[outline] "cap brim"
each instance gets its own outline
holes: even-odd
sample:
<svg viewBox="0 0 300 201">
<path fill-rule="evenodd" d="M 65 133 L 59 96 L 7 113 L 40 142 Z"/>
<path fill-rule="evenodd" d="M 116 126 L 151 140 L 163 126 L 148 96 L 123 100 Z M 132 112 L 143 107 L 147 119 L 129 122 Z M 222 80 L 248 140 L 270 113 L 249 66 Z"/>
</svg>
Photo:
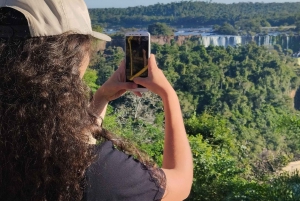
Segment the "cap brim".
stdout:
<svg viewBox="0 0 300 201">
<path fill-rule="evenodd" d="M 93 31 L 92 34 L 92 36 L 98 39 L 106 41 L 111 41 L 111 37 L 108 36 L 108 35 L 101 33 Z"/>
</svg>

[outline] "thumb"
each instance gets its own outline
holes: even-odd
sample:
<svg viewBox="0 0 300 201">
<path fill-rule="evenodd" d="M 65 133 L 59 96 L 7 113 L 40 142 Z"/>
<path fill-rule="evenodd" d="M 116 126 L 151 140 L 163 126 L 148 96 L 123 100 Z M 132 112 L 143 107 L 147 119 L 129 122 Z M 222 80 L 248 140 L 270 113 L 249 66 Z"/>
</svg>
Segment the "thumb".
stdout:
<svg viewBox="0 0 300 201">
<path fill-rule="evenodd" d="M 147 83 L 147 79 L 145 79 L 147 78 L 137 77 L 133 79 L 134 83 L 141 85 L 145 87 L 146 87 Z"/>
<path fill-rule="evenodd" d="M 128 89 L 133 89 L 137 88 L 137 84 L 136 83 L 128 82 L 121 82 L 119 83 L 118 84 L 118 88 L 121 89 L 130 90 Z"/>
</svg>

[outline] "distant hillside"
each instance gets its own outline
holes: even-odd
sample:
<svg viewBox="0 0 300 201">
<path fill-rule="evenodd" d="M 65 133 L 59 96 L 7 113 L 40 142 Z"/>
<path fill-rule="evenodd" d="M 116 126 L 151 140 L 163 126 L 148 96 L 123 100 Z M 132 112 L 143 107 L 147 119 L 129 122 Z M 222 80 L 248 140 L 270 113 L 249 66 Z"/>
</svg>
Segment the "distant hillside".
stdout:
<svg viewBox="0 0 300 201">
<path fill-rule="evenodd" d="M 146 27 L 155 22 L 163 22 L 173 26 L 182 26 L 186 27 L 214 25 L 216 24 L 221 25 L 225 22 L 235 25 L 241 24 L 245 20 L 260 21 L 263 25 L 268 23 L 273 26 L 288 25 L 293 25 L 300 20 L 300 2 L 292 3 L 235 3 L 231 4 L 211 3 L 195 1 L 185 1 L 181 2 L 175 2 L 167 4 L 160 4 L 160 3 L 150 6 L 143 6 L 124 8 L 122 8 L 89 9 L 93 24 L 98 24 L 107 27 L 119 26 L 126 27 L 136 27 L 141 26 Z"/>
</svg>

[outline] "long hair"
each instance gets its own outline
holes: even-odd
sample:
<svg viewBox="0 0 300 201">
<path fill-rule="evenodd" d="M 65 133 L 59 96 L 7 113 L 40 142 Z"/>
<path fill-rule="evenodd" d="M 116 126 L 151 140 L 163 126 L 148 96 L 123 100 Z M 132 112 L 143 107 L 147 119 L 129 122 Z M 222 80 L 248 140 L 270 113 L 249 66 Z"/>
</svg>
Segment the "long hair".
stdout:
<svg viewBox="0 0 300 201">
<path fill-rule="evenodd" d="M 90 36 L 69 33 L 57 36 L 22 39 L 2 39 L 0 43 L 0 173 L 0 197 L 4 200 L 80 200 L 82 192 L 82 182 L 85 170 L 92 163 L 93 155 L 88 140 L 87 131 L 95 125 L 95 119 L 88 110 L 89 104 L 88 90 L 81 80 L 79 74 L 79 68 L 83 59 L 90 52 Z M 18 20 L 27 23 L 25 18 L 15 11 L 14 15 L 19 17 Z"/>
<path fill-rule="evenodd" d="M 79 70 L 81 63 L 90 51 L 92 38 L 87 35 L 67 33 L 62 35 L 21 39 L 17 38 L 0 39 L 0 198 L 4 200 L 34 200 L 38 201 L 63 200 L 81 200 L 85 182 L 84 177 L 85 171 L 95 158 L 92 147 L 88 143 L 90 134 L 100 140 L 112 140 L 114 144 L 122 150 L 136 155 L 153 172 L 153 176 L 163 183 L 164 179 L 153 163 L 141 155 L 138 150 L 115 137 L 100 126 L 97 118 L 89 109 L 90 100 L 88 87 L 81 80 Z M 9 14 L 8 23 L 27 24 L 25 17 L 21 13 L 9 8 L 0 8 L 0 13 Z M 12 13 L 15 17 L 11 19 Z"/>
</svg>

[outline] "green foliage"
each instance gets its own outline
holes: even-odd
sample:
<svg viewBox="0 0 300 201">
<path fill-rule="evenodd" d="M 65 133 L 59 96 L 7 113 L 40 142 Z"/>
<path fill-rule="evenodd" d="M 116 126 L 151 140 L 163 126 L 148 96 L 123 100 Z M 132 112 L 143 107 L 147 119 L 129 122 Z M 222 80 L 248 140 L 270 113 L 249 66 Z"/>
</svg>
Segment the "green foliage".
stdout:
<svg viewBox="0 0 300 201">
<path fill-rule="evenodd" d="M 111 75 L 118 67 L 124 57 L 124 52 L 122 48 L 120 47 L 112 47 L 110 46 L 103 51 L 105 52 L 98 52 L 94 53 L 90 63 L 89 68 L 96 70 L 97 74 L 97 79 L 96 84 L 98 85 L 102 85 Z M 108 56 L 103 56 L 106 55 Z"/>
<path fill-rule="evenodd" d="M 290 149 L 285 144 L 281 136 L 276 130 L 276 122 L 281 115 L 292 111 L 293 100 L 289 98 L 292 89 L 295 89 L 299 84 L 295 70 L 293 65 L 286 65 L 284 55 L 270 54 L 266 48 L 251 44 L 234 48 L 212 47 L 205 48 L 196 44 L 187 44 L 181 46 L 174 52 L 174 47 L 166 45 L 153 48 L 157 56 L 158 63 L 165 73 L 177 91 L 179 96 L 185 117 L 190 117 L 195 112 L 200 115 L 205 111 L 211 111 L 210 114 L 224 117 L 228 119 L 230 124 L 228 127 L 233 130 L 239 142 L 245 145 L 250 151 L 249 157 L 253 159 L 265 148 L 277 151 Z M 194 135 L 201 134 L 206 138 L 206 133 L 212 133 L 206 126 L 201 131 L 190 133 Z M 187 125 L 196 126 L 197 122 L 193 121 Z"/>
<path fill-rule="evenodd" d="M 274 47 L 275 50 L 280 53 L 282 52 L 282 48 L 281 45 L 277 44 L 275 44 Z"/>
<path fill-rule="evenodd" d="M 294 25 L 299 19 L 300 2 L 291 3 L 285 2 L 287 3 L 251 3 L 253 2 L 243 3 L 226 4 L 220 3 L 209 3 L 202 1 L 181 1 L 164 4 L 159 3 L 149 6 L 141 6 L 125 8 L 113 8 L 89 9 L 89 10 L 93 24 L 99 24 L 103 26 L 113 27 L 117 26 L 128 27 L 142 27 L 159 22 L 168 24 L 174 27 L 195 27 L 211 25 L 222 25 L 227 22 L 233 25 L 238 23 L 240 27 L 258 31 L 261 26 L 279 26 L 284 24 L 289 25 Z"/>
<path fill-rule="evenodd" d="M 92 30 L 98 32 L 103 32 L 103 28 L 101 26 L 97 25 L 92 25 Z"/>
<path fill-rule="evenodd" d="M 173 33 L 172 29 L 165 24 L 166 23 L 161 23 L 157 22 L 157 23 L 152 24 L 148 26 L 148 32 L 152 35 L 165 35 L 169 36 L 174 34 Z"/>
<path fill-rule="evenodd" d="M 271 25 L 266 19 L 262 19 L 260 22 L 261 26 L 264 27 L 271 27 Z"/>
<path fill-rule="evenodd" d="M 250 32 L 250 31 L 255 32 L 260 32 L 261 24 L 260 20 L 256 18 L 256 19 L 250 18 L 252 19 L 242 19 L 238 21 L 235 22 L 235 26 L 242 30 Z"/>
<path fill-rule="evenodd" d="M 243 179 L 241 175 L 245 173 L 245 169 L 238 165 L 237 161 L 226 151 L 219 149 L 212 148 L 212 146 L 204 140 L 202 139 L 201 135 L 190 137 L 190 143 L 192 148 L 194 161 L 194 179 L 192 191 L 190 197 L 186 200 L 195 201 L 204 200 L 225 201 L 237 201 L 244 200 L 251 201 L 264 200 L 281 201 L 279 200 L 295 201 L 300 199 L 299 189 L 300 175 L 296 172 L 292 174 L 283 173 L 272 178 L 266 178 L 260 181 Z"/>
<path fill-rule="evenodd" d="M 228 194 L 231 194 L 234 189 L 232 185 L 233 181 L 239 180 L 239 176 L 243 171 L 243 169 L 238 167 L 236 162 L 234 158 L 230 156 L 229 152 L 221 149 L 216 149 L 211 146 L 207 141 L 203 140 L 202 135 L 194 136 L 189 137 L 192 150 L 194 161 L 194 179 L 192 191 L 190 196 L 188 200 L 194 201 L 199 200 L 213 200 L 215 201 L 224 200 Z"/>
<path fill-rule="evenodd" d="M 221 149 L 232 150 L 230 151 L 234 152 L 236 148 L 233 134 L 230 129 L 230 124 L 228 120 L 219 116 L 215 116 L 209 115 L 210 114 L 204 112 L 200 116 L 196 117 L 195 115 L 185 121 L 185 125 L 187 133 L 192 136 L 196 136 L 201 135 L 205 141 L 206 140 L 209 144 L 216 146 Z"/>
<path fill-rule="evenodd" d="M 300 200 L 300 187 L 299 189 L 300 181 L 300 176 L 298 172 L 295 172 L 290 175 L 286 173 L 281 174 L 279 177 L 272 180 L 268 189 L 267 194 L 269 200 L 278 200 L 295 201 Z"/>
<path fill-rule="evenodd" d="M 141 120 L 129 118 L 124 118 L 124 110 L 122 111 L 115 112 L 111 106 L 107 109 L 107 114 L 104 120 L 103 127 L 118 136 L 125 139 L 133 144 L 141 150 L 147 153 L 157 164 L 161 166 L 162 162 L 163 146 L 163 137 L 164 139 L 162 124 L 160 121 L 156 124 L 150 124 L 145 122 Z"/>
<path fill-rule="evenodd" d="M 88 68 L 85 73 L 83 79 L 85 83 L 89 86 L 92 92 L 95 92 L 99 87 L 100 86 L 96 84 L 97 78 L 98 80 L 97 72 L 98 71 L 94 70 Z"/>
<path fill-rule="evenodd" d="M 296 26 L 295 30 L 299 32 L 300 32 L 300 20 L 296 22 L 295 25 Z"/>
<path fill-rule="evenodd" d="M 237 35 L 238 33 L 238 32 L 232 25 L 228 23 L 224 23 L 223 26 L 215 27 L 215 32 L 219 34 L 226 35 Z"/>
<path fill-rule="evenodd" d="M 300 133 L 300 117 L 298 113 L 297 115 L 287 116 L 282 117 L 281 121 L 279 123 L 280 127 L 278 128 L 287 128 L 292 131 L 292 132 L 298 134 L 296 133 Z"/>
<path fill-rule="evenodd" d="M 300 130 L 300 119 L 299 114 L 294 114 L 292 115 L 285 115 L 280 118 L 278 122 L 278 128 L 281 133 L 285 133 L 286 139 L 286 140 L 288 143 L 288 147 L 289 147 L 291 152 L 295 155 L 299 155 L 300 153 L 298 150 L 300 149 L 300 134 L 299 136 Z"/>
<path fill-rule="evenodd" d="M 260 183 L 254 182 L 246 182 L 238 184 L 232 193 L 232 195 L 225 200 L 233 201 L 246 200 L 252 201 L 263 200 L 282 201 L 280 200 L 289 201 L 296 201 L 300 199 L 299 188 L 300 176 L 298 172 L 291 173 L 293 174 L 283 173 L 276 177 L 269 180 L 266 180 Z"/>
</svg>

